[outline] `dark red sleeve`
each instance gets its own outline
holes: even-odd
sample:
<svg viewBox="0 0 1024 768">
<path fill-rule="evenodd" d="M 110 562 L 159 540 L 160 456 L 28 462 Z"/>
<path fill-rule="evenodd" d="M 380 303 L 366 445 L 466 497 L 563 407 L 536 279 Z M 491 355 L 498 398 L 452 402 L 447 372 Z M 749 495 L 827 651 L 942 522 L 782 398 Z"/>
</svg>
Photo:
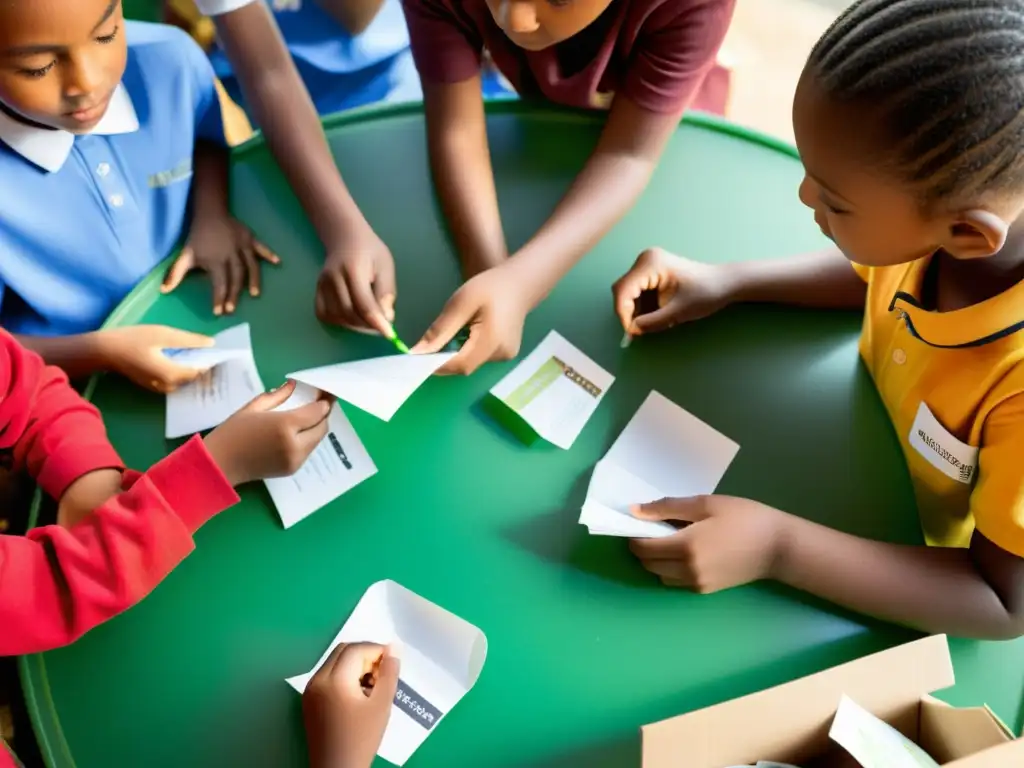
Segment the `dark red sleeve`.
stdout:
<svg viewBox="0 0 1024 768">
<path fill-rule="evenodd" d="M 417 69 L 423 82 L 452 83 L 465 81 L 480 72 L 483 44 L 481 34 L 469 16 L 456 10 L 452 4 L 453 0 L 403 0 L 403 6 L 410 39 L 410 46 Z"/>
<path fill-rule="evenodd" d="M 713 66 L 733 15 L 735 0 L 695 0 L 691 2 L 664 0 L 644 24 L 637 41 L 638 52 L 628 71 L 623 93 L 641 108 L 661 114 L 681 114 L 694 100 L 705 77 Z"/>
<path fill-rule="evenodd" d="M 239 500 L 208 452 L 198 435 L 140 476 L 132 472 L 130 489 L 110 500 L 71 530 L 52 525 L 30 531 L 26 537 L 0 535 L 0 656 L 40 652 L 69 644 L 88 631 L 139 602 L 193 550 L 193 533 L 211 517 Z"/>
<path fill-rule="evenodd" d="M 123 469 L 123 463 L 110 444 L 99 412 L 73 389 L 61 369 L 45 365 L 41 357 L 23 347 L 8 333 L 0 330 L 0 451 L 10 451 L 16 469 L 25 469 L 47 494 L 58 500 L 73 481 L 92 471 L 110 468 Z"/>
</svg>

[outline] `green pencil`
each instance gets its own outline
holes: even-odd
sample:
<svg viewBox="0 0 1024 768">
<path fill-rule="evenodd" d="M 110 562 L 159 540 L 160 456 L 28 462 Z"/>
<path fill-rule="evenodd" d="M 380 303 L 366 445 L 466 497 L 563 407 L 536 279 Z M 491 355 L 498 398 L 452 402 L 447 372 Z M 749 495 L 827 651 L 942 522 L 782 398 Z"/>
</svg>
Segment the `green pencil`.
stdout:
<svg viewBox="0 0 1024 768">
<path fill-rule="evenodd" d="M 410 350 L 404 342 L 400 339 L 392 326 L 389 326 L 390 334 L 387 338 L 401 354 L 408 354 Z"/>
</svg>

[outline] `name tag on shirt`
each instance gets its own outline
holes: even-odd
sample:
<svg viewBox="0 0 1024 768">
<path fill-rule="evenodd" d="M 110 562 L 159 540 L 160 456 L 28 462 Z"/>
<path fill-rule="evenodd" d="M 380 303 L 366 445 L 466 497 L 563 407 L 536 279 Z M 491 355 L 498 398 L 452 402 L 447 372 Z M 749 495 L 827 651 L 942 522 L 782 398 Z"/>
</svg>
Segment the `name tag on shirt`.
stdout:
<svg viewBox="0 0 1024 768">
<path fill-rule="evenodd" d="M 909 436 L 909 444 L 932 465 L 948 477 L 960 483 L 969 484 L 973 481 L 976 472 L 979 452 L 978 448 L 962 442 L 948 432 L 935 417 L 926 404 L 921 402 Z"/>
</svg>

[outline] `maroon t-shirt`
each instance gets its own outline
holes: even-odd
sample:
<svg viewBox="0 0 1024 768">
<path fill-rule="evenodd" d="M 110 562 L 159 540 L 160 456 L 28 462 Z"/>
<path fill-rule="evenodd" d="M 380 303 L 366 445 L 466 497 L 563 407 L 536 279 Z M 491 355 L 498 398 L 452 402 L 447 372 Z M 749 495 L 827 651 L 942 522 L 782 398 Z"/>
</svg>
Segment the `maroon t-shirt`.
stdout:
<svg viewBox="0 0 1024 768">
<path fill-rule="evenodd" d="M 691 105 L 712 66 L 732 16 L 735 0 L 613 0 L 602 15 L 574 37 L 541 51 L 526 51 L 511 42 L 494 20 L 484 0 L 403 0 L 413 56 L 422 79 L 428 82 L 460 82 L 480 72 L 482 51 L 487 48 L 495 65 L 523 97 L 541 97 L 561 105 L 582 108 L 607 108 L 616 93 L 622 93 L 643 109 L 664 114 L 678 114 Z"/>
</svg>

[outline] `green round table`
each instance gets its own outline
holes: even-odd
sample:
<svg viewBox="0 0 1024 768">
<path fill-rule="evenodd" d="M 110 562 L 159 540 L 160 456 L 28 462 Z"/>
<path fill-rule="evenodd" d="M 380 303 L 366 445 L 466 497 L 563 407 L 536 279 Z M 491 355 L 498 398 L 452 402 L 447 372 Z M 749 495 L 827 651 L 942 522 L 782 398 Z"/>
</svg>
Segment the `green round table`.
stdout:
<svg viewBox="0 0 1024 768">
<path fill-rule="evenodd" d="M 22 675 L 43 751 L 51 767 L 303 766 L 306 754 L 298 696 L 283 680 L 311 668 L 371 583 L 391 578 L 480 627 L 489 638 L 489 655 L 480 680 L 409 762 L 416 768 L 630 767 L 640 765 L 638 726 L 767 687 L 906 641 L 913 635 L 768 584 L 703 597 L 662 587 L 638 565 L 621 539 L 590 537 L 577 521 L 590 471 L 652 388 L 656 389 L 741 444 L 720 491 L 746 495 L 854 533 L 907 542 L 921 541 L 910 488 L 897 440 L 857 352 L 858 314 L 746 306 L 622 349 L 608 288 L 644 247 L 658 245 L 711 262 L 766 258 L 822 246 L 822 237 L 796 195 L 802 170 L 791 148 L 716 120 L 693 116 L 680 127 L 640 203 L 527 319 L 524 353 L 555 328 L 618 378 L 571 451 L 518 445 L 481 413 L 480 399 L 513 363 L 489 365 L 470 378 L 432 378 L 387 424 L 346 404 L 345 410 L 380 470 L 376 476 L 285 532 L 261 484 L 243 489 L 241 504 L 208 523 L 197 535 L 197 550 L 145 602 L 63 650 L 22 659 Z M 238 150 L 232 172 L 233 210 L 284 259 L 281 268 L 267 270 L 263 297 L 243 300 L 235 318 L 213 319 L 207 283 L 197 276 L 171 297 L 159 297 L 157 275 L 137 289 L 110 322 L 158 322 L 209 333 L 248 320 L 261 373 L 269 387 L 293 369 L 393 353 L 385 341 L 319 325 L 312 308 L 322 249 L 264 145 L 257 141 Z M 421 110 L 400 107 L 364 111 L 326 122 L 330 144 L 358 203 L 396 257 L 399 284 L 398 331 L 415 340 L 459 283 L 458 268 L 431 188 Z M 489 134 L 509 247 L 516 248 L 539 226 L 584 162 L 600 131 L 597 117 L 509 103 L 489 106 Z M 1024 680 L 1024 643 L 953 642 L 959 686 L 945 695 L 956 704 L 990 704 L 1011 726 L 1017 726 Z M 114 443 L 130 466 L 146 467 L 166 454 L 163 400 L 109 376 L 94 391 Z"/>
</svg>

